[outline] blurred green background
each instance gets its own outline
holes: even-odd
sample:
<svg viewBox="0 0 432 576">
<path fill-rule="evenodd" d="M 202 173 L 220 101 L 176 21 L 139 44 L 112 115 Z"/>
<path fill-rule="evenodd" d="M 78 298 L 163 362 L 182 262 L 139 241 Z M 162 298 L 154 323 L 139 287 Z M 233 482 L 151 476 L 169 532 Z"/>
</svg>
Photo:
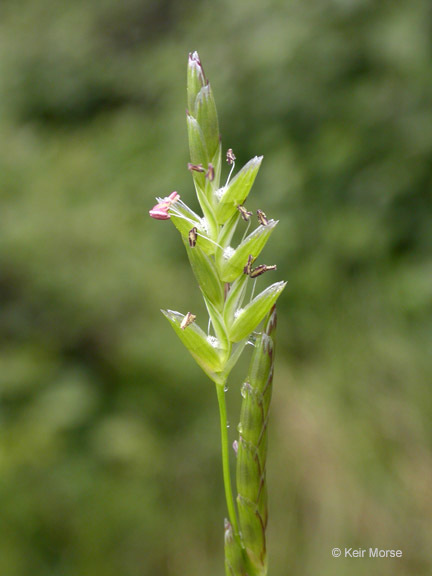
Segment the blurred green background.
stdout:
<svg viewBox="0 0 432 576">
<path fill-rule="evenodd" d="M 185 1 L 107 0 L 2 0 L 0 9 L 0 575 L 4 576 L 198 576 L 223 574 L 223 520 L 225 509 L 221 472 L 217 404 L 214 389 L 186 353 L 158 309 L 195 310 L 199 295 L 175 227 L 147 217 L 155 198 L 177 190 L 193 206 L 185 121 L 187 53 L 198 49 L 217 100 L 224 150 L 233 147 L 239 166 L 258 153 L 265 158 L 247 207 L 281 220 L 261 261 L 279 264 L 275 279 L 289 281 L 279 304 L 278 350 L 268 460 L 270 503 L 269 546 L 270 576 L 425 575 L 432 574 L 432 256 L 432 8 L 429 0 L 374 1 L 370 0 L 241 0 Z M 332 559 L 332 547 L 403 549 L 403 559 Z M 232 440 L 235 434 L 240 385 L 247 359 L 232 376 L 229 395 Z"/>
</svg>

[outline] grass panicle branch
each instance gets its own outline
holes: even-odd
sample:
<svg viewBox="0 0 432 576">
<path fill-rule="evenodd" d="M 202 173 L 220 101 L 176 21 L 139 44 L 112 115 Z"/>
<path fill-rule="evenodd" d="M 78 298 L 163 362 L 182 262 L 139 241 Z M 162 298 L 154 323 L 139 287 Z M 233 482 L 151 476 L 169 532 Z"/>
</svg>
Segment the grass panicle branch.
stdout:
<svg viewBox="0 0 432 576">
<path fill-rule="evenodd" d="M 177 192 L 158 199 L 149 216 L 157 220 L 171 220 L 181 235 L 195 277 L 202 294 L 209 316 L 203 323 L 207 330 L 201 328 L 193 310 L 184 314 L 170 310 L 161 310 L 183 344 L 201 368 L 216 385 L 221 427 L 223 475 L 229 520 L 225 520 L 225 566 L 227 576 L 263 576 L 267 575 L 266 530 L 268 514 L 266 476 L 267 428 L 272 386 L 276 316 L 275 303 L 287 284 L 283 281 L 275 282 L 247 301 L 247 294 L 254 294 L 256 285 L 264 274 L 276 269 L 275 265 L 256 264 L 257 259 L 278 222 L 266 216 L 262 209 L 257 210 L 256 228 L 248 234 L 253 214 L 245 205 L 263 160 L 263 156 L 255 156 L 231 178 L 235 167 L 235 154 L 230 147 L 225 155 L 230 170 L 225 184 L 221 187 L 222 149 L 216 106 L 211 86 L 205 75 L 198 52 L 189 54 L 187 73 L 187 125 L 190 155 L 189 169 L 191 173 L 202 216 L 191 210 Z M 242 400 L 237 447 L 236 477 L 237 499 L 233 497 L 230 467 L 230 446 L 228 434 L 225 388 L 228 375 L 239 359 L 248 342 L 253 343 L 254 349 L 247 379 L 241 388 Z M 244 226 L 243 237 L 236 247 L 231 246 L 240 222 Z"/>
</svg>

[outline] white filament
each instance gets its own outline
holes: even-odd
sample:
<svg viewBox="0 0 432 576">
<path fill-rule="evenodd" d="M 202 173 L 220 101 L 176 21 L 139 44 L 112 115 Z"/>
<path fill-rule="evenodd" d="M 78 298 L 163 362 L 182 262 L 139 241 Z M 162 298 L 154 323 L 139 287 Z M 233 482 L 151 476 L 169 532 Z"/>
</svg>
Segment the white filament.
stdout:
<svg viewBox="0 0 432 576">
<path fill-rule="evenodd" d="M 235 162 L 233 162 L 232 165 L 231 169 L 228 176 L 225 186 L 226 187 L 227 187 L 230 180 L 230 178 L 235 167 Z"/>
</svg>

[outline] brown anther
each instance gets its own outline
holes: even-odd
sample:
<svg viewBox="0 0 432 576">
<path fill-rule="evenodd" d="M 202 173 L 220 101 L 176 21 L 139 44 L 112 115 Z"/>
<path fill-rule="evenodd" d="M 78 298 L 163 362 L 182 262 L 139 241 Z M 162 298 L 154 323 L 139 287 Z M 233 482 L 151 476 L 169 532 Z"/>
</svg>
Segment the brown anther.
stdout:
<svg viewBox="0 0 432 576">
<path fill-rule="evenodd" d="M 274 265 L 268 266 L 263 264 L 258 266 L 250 271 L 250 274 L 249 274 L 251 278 L 255 278 L 259 276 L 268 271 L 275 270 L 277 269 L 276 265 Z"/>
<path fill-rule="evenodd" d="M 232 149 L 230 148 L 229 148 L 226 154 L 226 159 L 229 165 L 232 165 L 235 161 L 236 160 L 236 156 L 234 154 Z"/>
<path fill-rule="evenodd" d="M 197 164 L 188 163 L 188 165 L 187 166 L 189 171 L 205 172 L 205 170 L 201 164 L 195 165 Z"/>
<path fill-rule="evenodd" d="M 251 216 L 252 216 L 252 212 L 248 211 L 243 205 L 238 205 L 237 208 L 239 211 L 243 220 L 245 221 L 249 221 Z"/>
<path fill-rule="evenodd" d="M 180 325 L 180 328 L 183 330 L 188 326 L 194 322 L 196 318 L 196 315 L 195 315 L 190 312 L 188 312 L 184 317 Z"/>
<path fill-rule="evenodd" d="M 269 222 L 266 215 L 262 210 L 258 209 L 257 211 L 257 215 L 259 223 L 264 226 L 266 226 L 270 223 Z"/>
<path fill-rule="evenodd" d="M 247 264 L 246 265 L 243 270 L 244 274 L 249 275 L 251 274 L 251 266 L 255 259 L 253 256 L 254 255 L 249 255 Z"/>
<path fill-rule="evenodd" d="M 192 248 L 196 246 L 197 238 L 198 237 L 197 233 L 197 229 L 198 228 L 194 227 L 189 231 L 188 235 L 188 239 L 190 247 Z"/>
<path fill-rule="evenodd" d="M 208 170 L 206 174 L 206 178 L 211 182 L 214 180 L 214 176 L 215 174 L 213 165 L 210 162 L 208 165 Z"/>
</svg>

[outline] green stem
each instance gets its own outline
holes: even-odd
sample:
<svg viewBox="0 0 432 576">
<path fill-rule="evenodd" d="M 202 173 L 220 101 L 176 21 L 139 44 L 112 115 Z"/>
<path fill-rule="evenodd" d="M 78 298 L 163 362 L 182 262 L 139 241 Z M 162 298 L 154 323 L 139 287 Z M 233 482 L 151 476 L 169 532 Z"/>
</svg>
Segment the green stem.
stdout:
<svg viewBox="0 0 432 576">
<path fill-rule="evenodd" d="M 227 422 L 227 418 L 225 394 L 225 383 L 221 384 L 216 384 L 216 388 L 219 406 L 220 417 L 222 453 L 223 475 L 225 492 L 229 518 L 235 534 L 237 538 L 239 532 L 232 490 L 229 457 L 229 444 Z"/>
</svg>

